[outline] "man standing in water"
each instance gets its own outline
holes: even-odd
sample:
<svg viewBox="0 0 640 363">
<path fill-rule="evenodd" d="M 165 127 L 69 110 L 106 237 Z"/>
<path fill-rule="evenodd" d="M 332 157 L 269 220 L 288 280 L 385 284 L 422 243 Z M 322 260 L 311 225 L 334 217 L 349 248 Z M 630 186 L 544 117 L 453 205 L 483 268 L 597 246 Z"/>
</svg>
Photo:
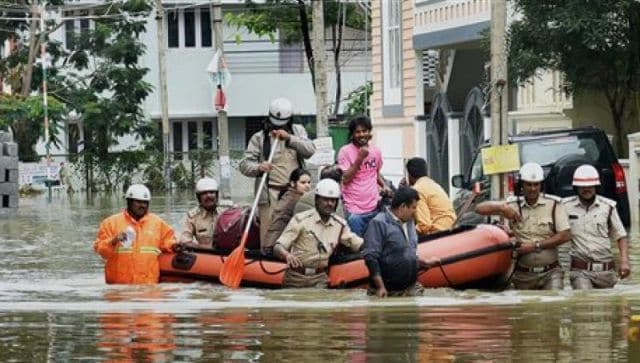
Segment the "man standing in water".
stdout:
<svg viewBox="0 0 640 363">
<path fill-rule="evenodd" d="M 100 225 L 96 240 L 94 244 L 94 250 L 106 261 L 105 270 L 105 279 L 108 284 L 144 284 L 157 283 L 159 279 L 159 269 L 158 256 L 163 252 L 178 251 L 183 246 L 176 244 L 173 228 L 155 214 L 148 212 L 149 203 L 151 196 L 148 188 L 140 184 L 134 184 L 129 187 L 125 195 L 127 205 L 126 209 L 119 213 L 106 218 Z"/>
<path fill-rule="evenodd" d="M 340 197 L 340 188 L 338 183 L 331 179 L 322 179 L 317 185 L 315 191 L 315 209 L 299 213 L 294 216 L 278 239 L 274 247 L 274 255 L 278 258 L 287 262 L 289 268 L 285 273 L 283 286 L 295 288 L 312 287 L 326 287 L 328 282 L 327 268 L 329 258 L 339 243 L 355 251 L 359 250 L 363 242 L 361 238 L 351 232 L 343 219 L 335 215 L 337 202 Z"/>
<path fill-rule="evenodd" d="M 281 190 L 286 189 L 292 171 L 303 166 L 303 160 L 311 157 L 315 152 L 315 146 L 312 141 L 308 139 L 304 127 L 293 123 L 293 107 L 290 101 L 284 98 L 277 98 L 270 103 L 269 110 L 269 116 L 264 122 L 263 129 L 253 134 L 249 142 L 243 158 L 240 163 L 239 169 L 244 176 L 256 178 L 255 185 L 256 192 L 263 173 L 268 173 L 266 183 L 259 200 L 258 211 L 260 222 L 260 241 L 265 241 L 266 234 L 270 223 L 272 210 L 276 203 Z M 276 138 L 280 140 L 271 163 L 267 162 L 273 142 Z"/>
<path fill-rule="evenodd" d="M 630 275 L 630 270 L 627 235 L 616 208 L 616 202 L 596 194 L 596 187 L 600 185 L 600 178 L 597 170 L 592 165 L 582 165 L 575 170 L 572 184 L 577 192 L 577 196 L 567 198 L 562 202 L 568 214 L 572 237 L 571 246 L 571 262 L 570 281 L 574 289 L 611 288 L 617 283 L 617 279 L 611 246 L 612 239 L 617 242 L 620 255 L 618 274 L 620 278 L 624 279 Z"/>
<path fill-rule="evenodd" d="M 393 296 L 411 296 L 422 295 L 424 290 L 421 284 L 417 281 L 419 269 L 427 269 L 438 264 L 439 260 L 435 258 L 423 259 L 417 256 L 417 235 L 414 221 L 414 217 L 419 199 L 418 191 L 407 187 L 402 187 L 396 191 L 392 199 L 390 208 L 379 213 L 371 220 L 365 234 L 364 258 L 370 275 L 370 286 L 368 294 L 380 297 Z"/>
<path fill-rule="evenodd" d="M 202 178 L 196 183 L 195 192 L 199 205 L 187 213 L 178 242 L 185 243 L 192 243 L 195 238 L 198 245 L 206 247 L 212 247 L 214 228 L 218 215 L 217 211 L 218 189 L 218 184 L 216 180 L 211 178 Z"/>
<path fill-rule="evenodd" d="M 520 181 L 518 187 L 524 195 L 524 199 L 520 197 L 520 190 L 516 191 L 517 196 L 508 198 L 506 202 L 498 202 L 490 201 L 479 204 L 475 209 L 476 213 L 483 215 L 500 215 L 509 221 L 510 227 L 521 246 L 517 249 L 518 258 L 512 280 L 516 289 L 562 289 L 564 274 L 558 261 L 558 250 L 557 246 L 568 241 L 571 237 L 570 227 L 565 210 L 559 197 L 541 193 L 544 174 L 542 167 L 535 163 L 525 163 L 520 170 Z"/>
</svg>

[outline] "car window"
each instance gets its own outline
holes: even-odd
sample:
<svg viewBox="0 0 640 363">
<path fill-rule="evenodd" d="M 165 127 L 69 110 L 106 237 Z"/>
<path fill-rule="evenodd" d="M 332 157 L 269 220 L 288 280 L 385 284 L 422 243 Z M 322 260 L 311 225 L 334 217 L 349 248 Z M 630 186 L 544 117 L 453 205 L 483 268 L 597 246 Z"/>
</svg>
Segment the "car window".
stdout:
<svg viewBox="0 0 640 363">
<path fill-rule="evenodd" d="M 607 140 L 599 140 L 602 138 L 592 134 L 585 134 L 581 135 L 573 135 L 542 139 L 534 139 L 517 141 L 521 160 L 521 164 L 529 162 L 535 162 L 543 166 L 548 166 L 553 164 L 561 157 L 572 154 L 581 156 L 595 164 L 610 164 L 612 157 Z M 474 182 L 480 180 L 484 177 L 481 161 L 480 152 L 475 157 L 470 172 L 469 182 Z"/>
<path fill-rule="evenodd" d="M 520 159 L 522 163 L 534 162 L 544 166 L 553 164 L 560 158 L 566 155 L 579 155 L 596 164 L 601 158 L 601 149 L 592 138 L 580 138 L 577 136 L 566 136 L 552 139 L 532 140 L 528 140 L 520 142 Z"/>
<path fill-rule="evenodd" d="M 470 182 L 474 182 L 480 180 L 483 176 L 482 162 L 482 158 L 480 157 L 480 153 L 477 153 L 471 168 Z"/>
</svg>

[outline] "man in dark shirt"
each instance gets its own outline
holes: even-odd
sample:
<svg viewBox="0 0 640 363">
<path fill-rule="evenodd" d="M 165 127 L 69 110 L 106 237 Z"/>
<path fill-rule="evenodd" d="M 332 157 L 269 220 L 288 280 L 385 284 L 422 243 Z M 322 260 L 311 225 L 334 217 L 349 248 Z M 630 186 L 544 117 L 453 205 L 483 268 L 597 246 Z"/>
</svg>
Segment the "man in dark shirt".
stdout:
<svg viewBox="0 0 640 363">
<path fill-rule="evenodd" d="M 434 257 L 422 259 L 417 256 L 417 236 L 414 221 L 414 216 L 419 198 L 418 193 L 413 189 L 404 187 L 397 190 L 391 202 L 391 207 L 377 214 L 370 223 L 365 233 L 364 240 L 364 258 L 370 274 L 370 285 L 369 294 L 374 294 L 379 297 L 394 296 L 413 296 L 422 294 L 423 288 L 417 281 L 418 269 L 427 269 L 438 264 L 440 260 Z"/>
</svg>

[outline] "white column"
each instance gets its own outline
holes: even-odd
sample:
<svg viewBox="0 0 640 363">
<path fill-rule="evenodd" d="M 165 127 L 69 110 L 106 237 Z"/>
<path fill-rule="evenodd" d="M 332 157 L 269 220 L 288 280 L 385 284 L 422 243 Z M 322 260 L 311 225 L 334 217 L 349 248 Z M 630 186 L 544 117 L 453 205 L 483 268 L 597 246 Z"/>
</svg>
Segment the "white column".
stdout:
<svg viewBox="0 0 640 363">
<path fill-rule="evenodd" d="M 630 206 L 631 222 L 632 226 L 637 225 L 640 219 L 640 213 L 639 209 L 638 196 L 640 165 L 640 160 L 639 156 L 640 150 L 640 132 L 627 135 L 629 143 L 629 179 L 627 182 L 627 189 L 630 202 Z"/>
</svg>

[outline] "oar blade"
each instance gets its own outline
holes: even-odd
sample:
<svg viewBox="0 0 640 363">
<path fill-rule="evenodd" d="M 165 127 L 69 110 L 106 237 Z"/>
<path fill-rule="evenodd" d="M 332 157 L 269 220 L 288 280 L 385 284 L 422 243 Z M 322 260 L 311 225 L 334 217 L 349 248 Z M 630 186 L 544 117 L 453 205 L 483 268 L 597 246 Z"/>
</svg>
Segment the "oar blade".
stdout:
<svg viewBox="0 0 640 363">
<path fill-rule="evenodd" d="M 240 245 L 235 249 L 232 252 L 227 258 L 224 263 L 221 270 L 220 277 L 220 281 L 225 285 L 231 288 L 235 289 L 239 287 L 244 273 L 244 265 L 245 261 L 244 250 L 244 246 Z"/>
</svg>

